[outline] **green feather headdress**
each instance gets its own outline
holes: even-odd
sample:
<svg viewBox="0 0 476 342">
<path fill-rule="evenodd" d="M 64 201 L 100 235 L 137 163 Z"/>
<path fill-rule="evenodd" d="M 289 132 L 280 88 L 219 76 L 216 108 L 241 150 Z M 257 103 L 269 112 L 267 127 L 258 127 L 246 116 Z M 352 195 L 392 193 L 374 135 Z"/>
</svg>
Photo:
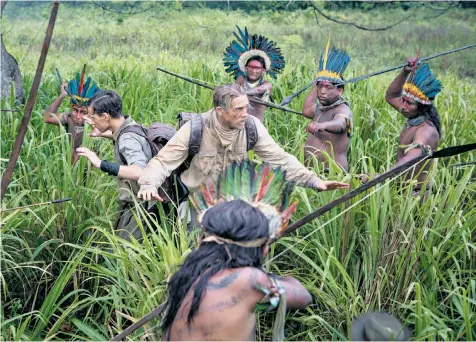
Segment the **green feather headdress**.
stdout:
<svg viewBox="0 0 476 342">
<path fill-rule="evenodd" d="M 273 169 L 269 164 L 257 164 L 246 160 L 240 163 L 233 162 L 223 173 L 216 176 L 208 178 L 205 182 L 200 185 L 199 191 L 192 194 L 190 198 L 192 203 L 199 213 L 199 221 L 208 209 L 221 202 L 241 199 L 260 209 L 267 218 L 269 223 L 269 234 L 268 238 L 273 238 L 285 229 L 290 218 L 296 210 L 297 202 L 289 204 L 289 198 L 294 187 L 293 183 L 286 181 L 285 175 L 285 171 L 280 168 Z"/>
</svg>

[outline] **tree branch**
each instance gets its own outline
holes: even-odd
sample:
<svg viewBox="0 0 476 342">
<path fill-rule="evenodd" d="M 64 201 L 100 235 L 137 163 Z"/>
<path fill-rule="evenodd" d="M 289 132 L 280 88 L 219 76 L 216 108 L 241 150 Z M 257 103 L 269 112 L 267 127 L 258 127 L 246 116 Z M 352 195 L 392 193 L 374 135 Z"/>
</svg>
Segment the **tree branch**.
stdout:
<svg viewBox="0 0 476 342">
<path fill-rule="evenodd" d="M 146 12 L 150 10 L 155 7 L 155 4 L 151 5 L 147 8 L 135 11 L 134 13 L 133 9 L 136 7 L 136 3 L 131 5 L 126 2 L 123 6 L 124 7 L 129 7 L 129 11 L 128 12 L 116 9 L 102 5 L 100 2 L 93 0 L 93 3 L 100 7 L 105 11 L 109 11 L 123 15 L 134 15 Z"/>
<path fill-rule="evenodd" d="M 324 13 L 314 4 L 312 0 L 309 1 L 314 10 L 316 11 L 322 16 L 331 21 L 339 24 L 350 25 L 362 30 L 371 31 L 383 31 L 391 28 L 405 21 L 411 17 L 412 17 L 414 13 L 412 13 L 403 19 L 395 23 L 388 26 L 377 28 L 370 28 L 361 26 L 352 22 L 348 22 L 340 21 L 329 16 Z"/>
</svg>

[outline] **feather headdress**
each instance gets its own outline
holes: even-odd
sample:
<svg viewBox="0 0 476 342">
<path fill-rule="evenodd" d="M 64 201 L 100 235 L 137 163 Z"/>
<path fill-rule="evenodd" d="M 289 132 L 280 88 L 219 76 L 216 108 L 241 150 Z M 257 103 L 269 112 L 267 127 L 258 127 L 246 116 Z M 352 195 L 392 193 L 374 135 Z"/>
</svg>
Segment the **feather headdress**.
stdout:
<svg viewBox="0 0 476 342">
<path fill-rule="evenodd" d="M 276 43 L 263 36 L 254 34 L 251 36 L 245 26 L 244 33 L 237 25 L 238 33 L 234 32 L 236 39 L 231 42 L 230 46 L 226 48 L 223 59 L 226 72 L 234 75 L 235 79 L 239 76 L 247 73 L 245 68 L 248 60 L 255 56 L 261 56 L 265 61 L 265 69 L 270 76 L 276 79 L 276 74 L 279 74 L 285 66 L 285 61 L 280 48 L 276 46 Z"/>
<path fill-rule="evenodd" d="M 431 104 L 436 95 L 439 94 L 442 88 L 441 82 L 431 73 L 428 63 L 422 63 L 417 67 L 416 71 L 411 73 L 408 78 L 403 88 L 403 96 L 407 96 L 420 103 L 425 104 Z"/>
<path fill-rule="evenodd" d="M 330 35 L 329 37 L 324 51 L 321 55 L 319 63 L 319 70 L 316 76 L 317 81 L 328 81 L 332 83 L 341 83 L 343 80 L 343 74 L 347 67 L 350 61 L 350 56 L 344 51 L 335 49 L 330 47 Z"/>
<path fill-rule="evenodd" d="M 85 82 L 86 63 L 83 67 L 81 74 L 76 73 L 76 77 L 69 81 L 68 88 L 69 95 L 72 97 L 70 102 L 76 104 L 80 106 L 85 106 L 89 99 L 100 90 L 97 86 L 95 82 L 89 76 Z"/>
<path fill-rule="evenodd" d="M 274 169 L 268 164 L 257 164 L 246 160 L 240 163 L 232 163 L 222 174 L 208 178 L 205 182 L 200 185 L 199 191 L 192 194 L 191 201 L 199 213 L 200 220 L 208 209 L 221 202 L 241 199 L 261 210 L 268 220 L 269 226 L 269 234 L 268 238 L 273 238 L 285 229 L 290 218 L 296 209 L 297 201 L 289 205 L 289 198 L 295 185 L 285 180 L 285 171 L 279 168 Z M 267 238 L 254 244 L 247 243 L 247 247 L 256 247 L 255 245 L 261 246 L 266 242 Z"/>
</svg>

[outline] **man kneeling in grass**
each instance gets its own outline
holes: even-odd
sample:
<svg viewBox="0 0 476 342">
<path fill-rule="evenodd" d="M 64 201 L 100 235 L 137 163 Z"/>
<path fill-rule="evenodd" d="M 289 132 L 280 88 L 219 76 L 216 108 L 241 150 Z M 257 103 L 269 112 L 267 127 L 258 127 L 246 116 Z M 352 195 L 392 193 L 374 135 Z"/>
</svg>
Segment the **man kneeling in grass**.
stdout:
<svg viewBox="0 0 476 342">
<path fill-rule="evenodd" d="M 309 293 L 298 280 L 289 276 L 282 278 L 266 272 L 262 269 L 263 260 L 268 250 L 268 241 L 286 227 L 288 220 L 295 209 L 295 205 L 288 206 L 287 200 L 291 189 L 285 181 L 283 171 L 273 170 L 267 165 L 256 167 L 246 162 L 240 166 L 234 164 L 220 177 L 200 187 L 200 192 L 192 194 L 192 200 L 200 213 L 200 219 L 205 235 L 198 248 L 189 254 L 180 268 L 170 279 L 162 326 L 163 340 L 255 340 L 255 312 L 258 310 L 278 308 L 273 335 L 273 340 L 282 340 L 284 336 L 284 322 L 286 309 L 303 309 L 311 303 L 312 299 Z M 239 199 L 234 199 L 237 193 L 236 180 L 240 180 Z"/>
</svg>

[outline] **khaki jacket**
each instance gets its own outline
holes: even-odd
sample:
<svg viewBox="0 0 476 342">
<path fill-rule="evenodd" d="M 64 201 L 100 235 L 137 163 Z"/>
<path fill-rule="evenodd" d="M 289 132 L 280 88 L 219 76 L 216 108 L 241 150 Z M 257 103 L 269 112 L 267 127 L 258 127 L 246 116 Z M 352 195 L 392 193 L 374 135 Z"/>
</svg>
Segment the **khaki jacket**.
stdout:
<svg viewBox="0 0 476 342">
<path fill-rule="evenodd" d="M 202 114 L 203 130 L 202 140 L 199 153 L 193 157 L 189 169 L 182 173 L 181 180 L 191 192 L 198 190 L 199 185 L 209 176 L 221 173 L 234 161 L 239 162 L 248 158 L 246 147 L 246 134 L 245 129 L 240 130 L 231 144 L 224 146 L 216 130 L 224 129 L 210 115 L 217 115 L 214 109 Z M 188 121 L 157 155 L 152 159 L 144 170 L 138 182 L 141 190 L 158 188 L 168 176 L 184 162 L 188 156 L 191 125 Z M 258 139 L 252 151 L 273 167 L 280 167 L 286 171 L 287 179 L 293 181 L 298 185 L 305 187 L 312 187 L 319 178 L 314 173 L 305 167 L 293 156 L 284 151 L 273 139 L 260 121 L 252 116 L 257 128 Z"/>
</svg>

